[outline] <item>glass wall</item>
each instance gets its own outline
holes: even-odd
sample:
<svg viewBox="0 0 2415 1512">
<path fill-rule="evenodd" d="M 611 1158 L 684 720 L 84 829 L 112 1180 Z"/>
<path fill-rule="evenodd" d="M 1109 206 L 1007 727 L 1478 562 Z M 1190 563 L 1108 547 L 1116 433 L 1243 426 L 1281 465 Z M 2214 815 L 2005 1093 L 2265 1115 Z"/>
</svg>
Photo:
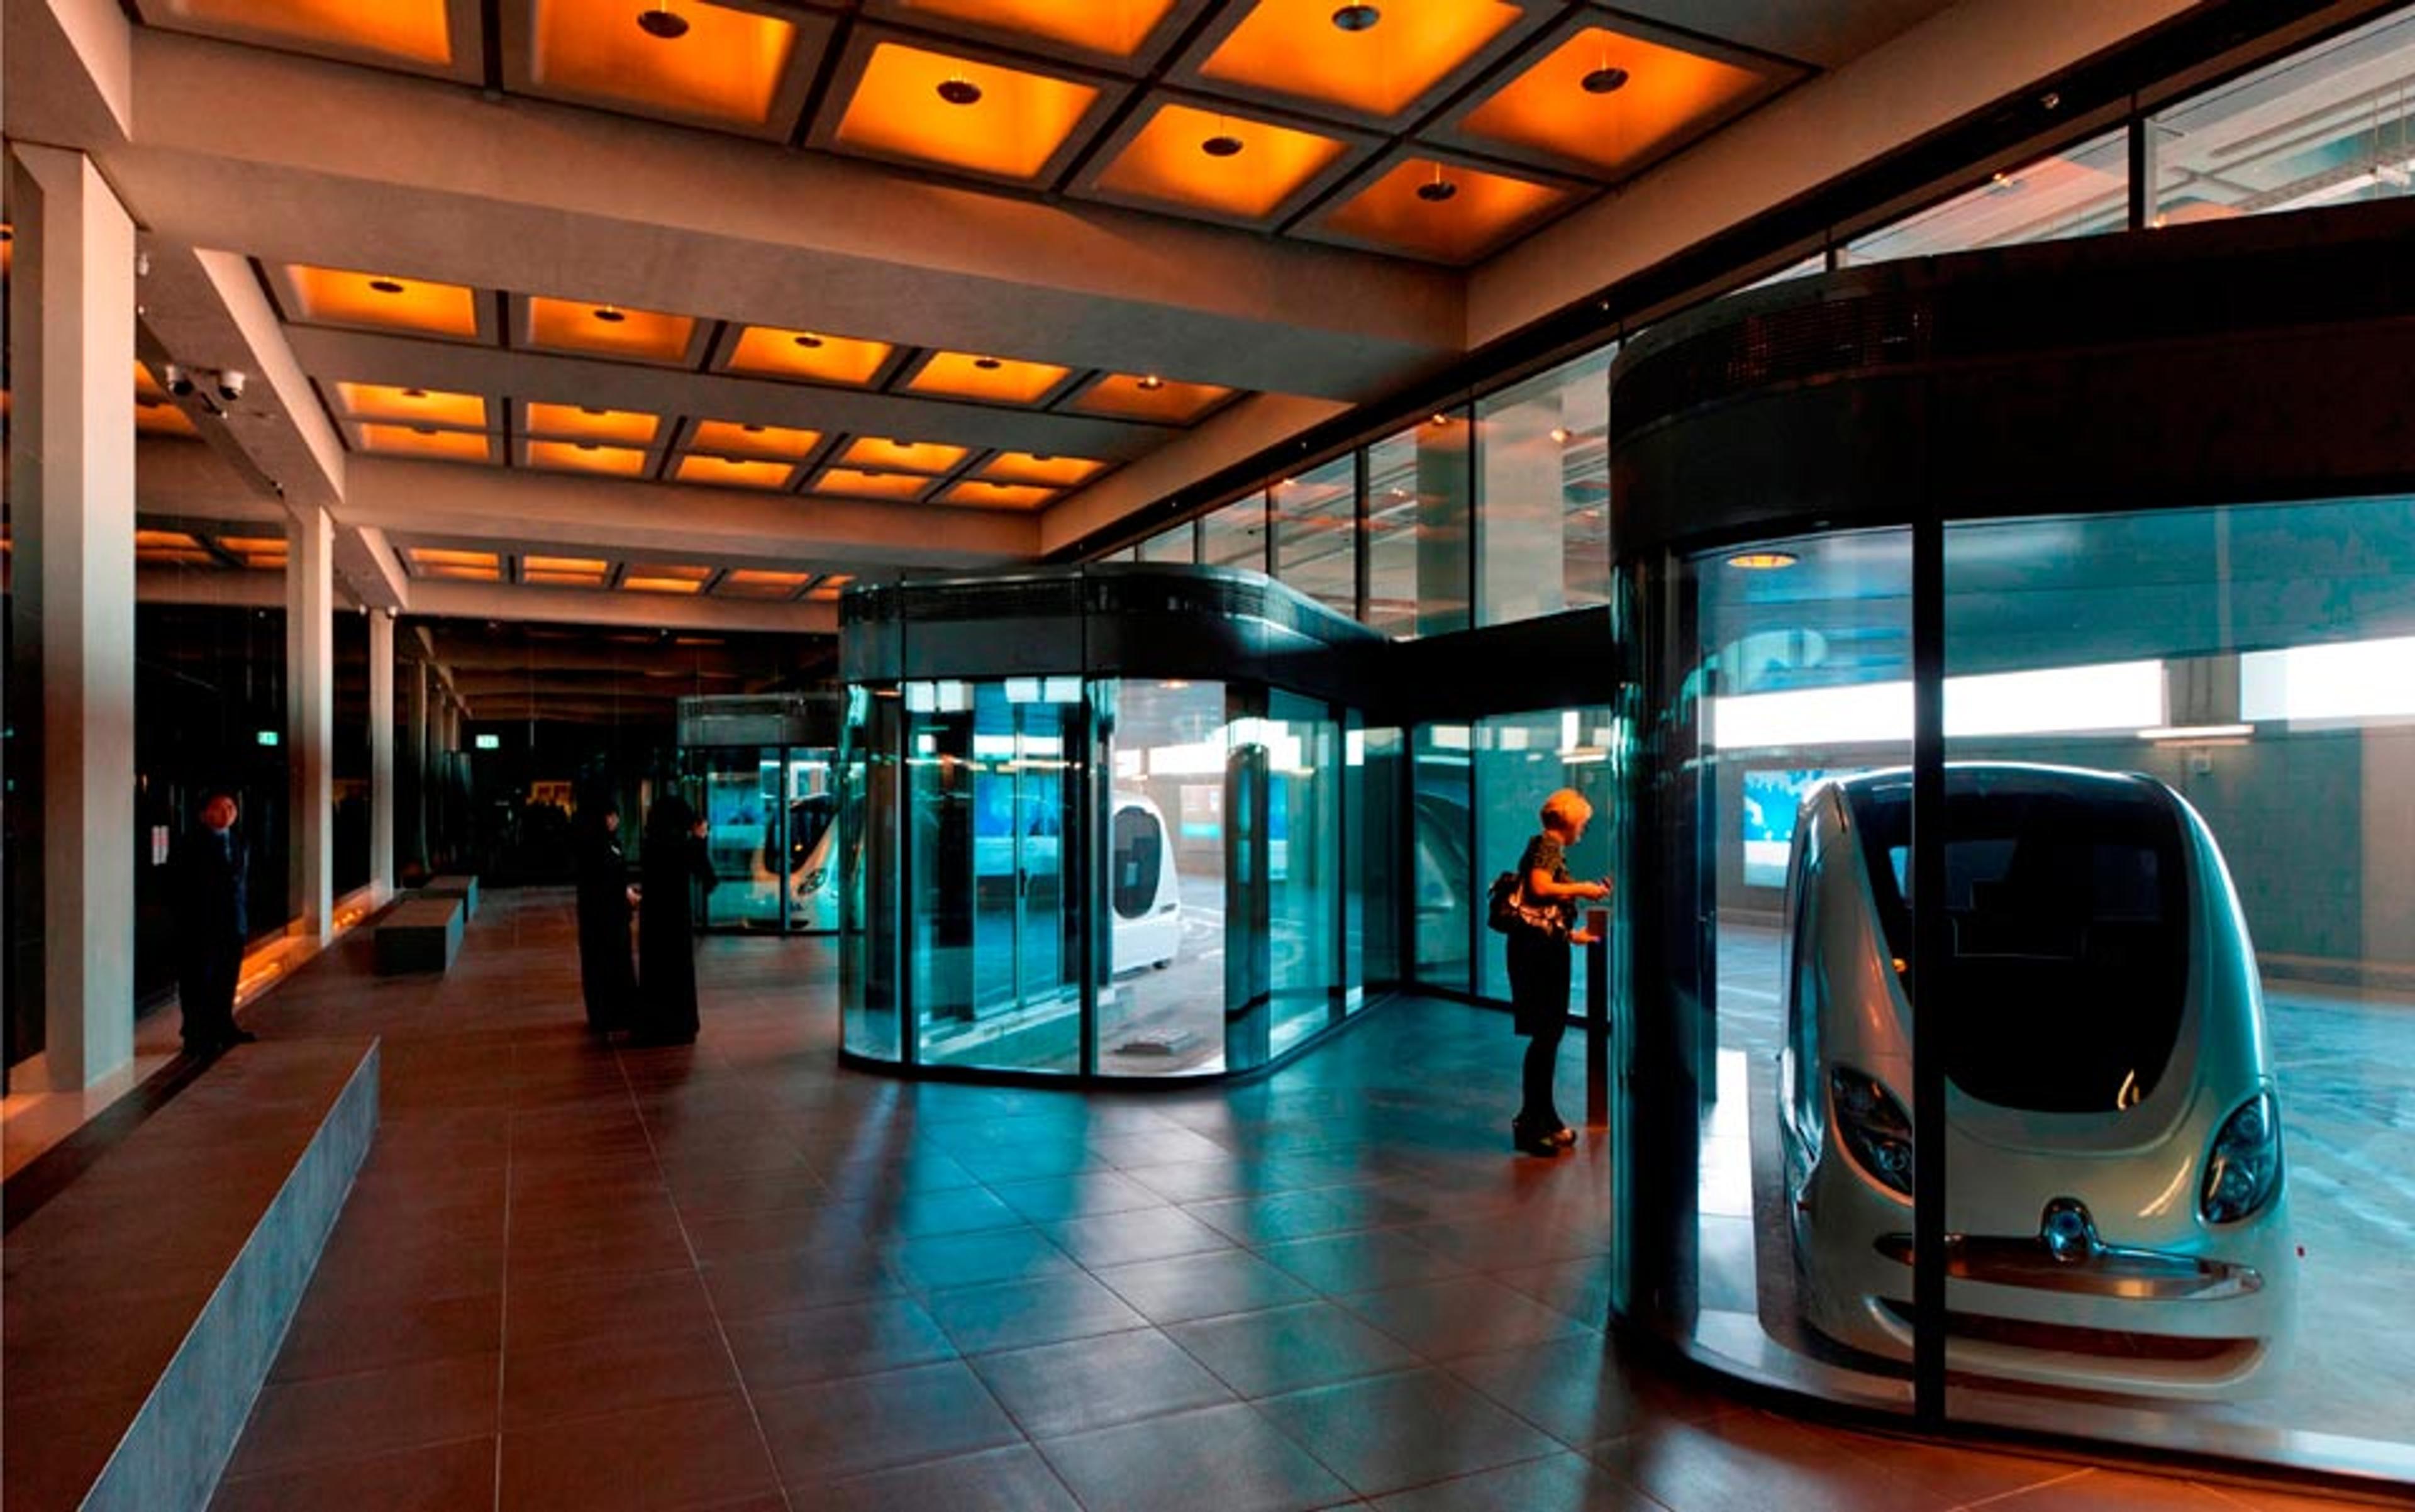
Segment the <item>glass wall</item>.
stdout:
<svg viewBox="0 0 2415 1512">
<path fill-rule="evenodd" d="M 1570 874 L 1582 880 L 1611 875 L 1612 826 L 1618 797 L 1608 759 L 1613 738 L 1609 710 L 1573 709 L 1488 718 L 1476 724 L 1473 760 L 1478 883 L 1488 887 L 1493 875 L 1515 868 L 1528 840 L 1539 831 L 1539 807 L 1545 798 L 1561 787 L 1579 791 L 1594 806 L 1596 820 L 1579 843 L 1567 851 Z M 1503 939 L 1488 931 L 1480 941 L 1477 990 L 1485 996 L 1506 1001 L 1510 996 Z M 1571 973 L 1571 1011 L 1583 1011 L 1584 974 L 1581 968 Z"/>
<path fill-rule="evenodd" d="M 1470 991 L 1477 896 L 1492 874 L 1478 880 L 1472 814 L 1473 727 L 1462 724 L 1431 724 L 1416 727 L 1411 747 L 1412 837 L 1414 850 L 1409 871 L 1414 981 L 1423 985 L 1462 993 Z"/>
<path fill-rule="evenodd" d="M 2402 1385 L 2415 1322 L 2406 1304 L 2415 1193 L 2403 1179 L 2415 1085 L 2415 499 L 2389 499 L 1952 526 L 1944 548 L 1954 1032 L 1942 1050 L 1954 1093 L 1951 1205 L 1975 1255 L 2035 1241 L 2041 1214 L 2067 1205 L 2104 1285 L 2035 1288 L 1987 1270 L 1956 1286 L 1951 1411 L 1960 1416 L 2257 1457 L 2320 1434 L 2319 1459 L 2349 1468 L 2414 1464 L 2415 1413 Z M 2089 729 L 2003 717 L 2006 690 L 2027 687 L 2034 711 L 2108 704 Z M 2126 709 L 2090 692 L 2118 666 L 2135 687 Z"/>
<path fill-rule="evenodd" d="M 1341 958 L 1343 929 L 1341 806 L 1343 799 L 1341 728 L 1329 705 L 1277 689 L 1270 696 L 1268 716 L 1255 733 L 1266 749 L 1268 761 L 1267 864 L 1270 1001 L 1269 1055 L 1280 1055 L 1299 1040 L 1341 1016 Z"/>
<path fill-rule="evenodd" d="M 1254 494 L 1200 519 L 1200 561 L 1205 564 L 1268 572 L 1267 500 L 1263 494 Z"/>
<path fill-rule="evenodd" d="M 1363 622 L 1396 638 L 1440 634 L 1468 628 L 1473 583 L 1471 520 L 1474 485 L 1470 450 L 1473 427 L 1468 411 L 1443 412 L 1367 449 L 1366 539 L 1368 598 Z"/>
<path fill-rule="evenodd" d="M 1345 616 L 1358 616 L 1358 557 L 1357 461 L 1355 456 L 1345 456 L 1295 477 L 1280 481 L 1268 491 L 1274 517 L 1273 574 L 1279 580 Z"/>
<path fill-rule="evenodd" d="M 1197 558 L 1196 525 L 1191 521 L 1145 539 L 1137 547 L 1135 560 L 1144 562 L 1194 563 Z"/>
<path fill-rule="evenodd" d="M 2115 130 L 2066 150 L 1991 176 L 1977 187 L 1849 242 L 1839 248 L 1838 263 L 1846 266 L 2117 232 L 2128 227 L 2128 132 Z"/>
<path fill-rule="evenodd" d="M 1098 991 L 1098 1069 L 1104 1074 L 1151 1075 L 1218 1071 L 1224 1068 L 1225 878 L 1227 763 L 1230 731 L 1223 683 L 1121 679 L 1096 684 L 1103 758 L 1111 774 L 1105 849 L 1109 966 Z"/>
<path fill-rule="evenodd" d="M 1608 442 L 1609 367 L 1617 349 L 1612 345 L 1480 400 L 1475 408 L 1480 569 L 1477 621 L 1491 625 L 1606 603 L 1610 563 Z"/>
<path fill-rule="evenodd" d="M 833 863 L 836 804 L 834 753 L 827 748 L 767 745 L 736 747 L 693 747 L 686 752 L 687 773 L 700 790 L 700 804 L 707 825 L 707 850 L 718 884 L 706 896 L 700 921 L 705 928 L 753 931 L 829 932 L 838 927 L 838 872 Z"/>
<path fill-rule="evenodd" d="M 1858 844 L 1865 803 L 1902 791 L 1900 775 L 1866 794 L 1852 780 L 1909 763 L 1912 720 L 1910 531 L 1880 531 L 1758 544 L 1684 561 L 1670 586 L 1675 621 L 1694 626 L 1660 671 L 1658 785 L 1661 828 L 1639 840 L 1664 896 L 1665 929 L 1649 990 L 1681 1030 L 1664 1051 L 1676 1063 L 1649 1069 L 1658 1095 L 1689 1100 L 1669 1114 L 1692 1125 L 1698 1156 L 1670 1200 L 1680 1206 L 1664 1239 L 1687 1306 L 1663 1321 L 1698 1347 L 1831 1394 L 1894 1407 L 1909 1405 L 1912 1023 L 1901 962 L 1912 952 L 1879 940 L 1868 904 L 1905 887 L 1907 850 Z M 1899 902 L 1885 911 L 1892 926 L 1907 916 Z M 1683 1071 L 1684 1094 L 1660 1085 Z"/>
<path fill-rule="evenodd" d="M 1283 690 L 1181 680 L 1040 677 L 918 681 L 850 690 L 846 750 L 839 763 L 843 1020 L 848 1050 L 875 1058 L 979 1070 L 1150 1077 L 1248 1070 L 1342 1018 L 1358 995 L 1362 956 L 1350 949 L 1346 809 L 1364 802 L 1364 768 L 1347 762 L 1346 711 Z M 897 1041 L 899 981 L 913 1040 Z"/>
<path fill-rule="evenodd" d="M 2415 138 L 2408 118 L 2410 79 L 2415 79 L 2415 15 L 2401 11 L 2196 97 L 2151 118 L 2148 138 L 2154 176 L 2154 223 L 2164 225 L 2401 197 L 2415 187 Z"/>
</svg>

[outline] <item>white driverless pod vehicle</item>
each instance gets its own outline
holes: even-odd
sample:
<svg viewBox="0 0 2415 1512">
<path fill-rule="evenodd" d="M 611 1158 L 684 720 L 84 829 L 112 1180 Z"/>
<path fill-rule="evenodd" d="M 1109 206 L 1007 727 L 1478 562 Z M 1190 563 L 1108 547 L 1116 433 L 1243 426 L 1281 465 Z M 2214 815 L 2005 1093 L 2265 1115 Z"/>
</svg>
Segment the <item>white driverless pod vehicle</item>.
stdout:
<svg viewBox="0 0 2415 1512">
<path fill-rule="evenodd" d="M 1112 795 L 1108 849 L 1109 859 L 1108 897 L 1112 917 L 1112 973 L 1169 966 L 1179 951 L 1182 924 L 1174 849 L 1162 813 L 1151 800 L 1138 793 L 1118 791 Z"/>
<path fill-rule="evenodd" d="M 1947 1028 L 1940 1045 L 1947 1080 L 1948 1368 L 1963 1373 L 2090 1390 L 2218 1400 L 2242 1394 L 2288 1351 L 2297 1281 L 2275 1082 L 2255 958 L 2239 902 L 2212 832 L 2184 800 L 2153 778 L 2018 764 L 1952 763 L 1946 769 Z M 1912 1015 L 1901 976 L 1909 954 L 1910 772 L 1898 769 L 1823 783 L 1803 799 L 1789 865 L 1784 974 L 1787 1031 L 1778 1095 L 1799 1304 L 1813 1329 L 1849 1349 L 1899 1362 L 1912 1355 Z"/>
<path fill-rule="evenodd" d="M 768 825 L 764 846 L 758 847 L 753 858 L 753 877 L 758 887 L 772 885 L 776 865 L 788 891 L 789 929 L 802 932 L 835 931 L 838 927 L 838 878 L 834 849 L 837 837 L 834 797 L 824 792 L 793 799 L 788 807 L 786 859 L 780 858 Z"/>
</svg>

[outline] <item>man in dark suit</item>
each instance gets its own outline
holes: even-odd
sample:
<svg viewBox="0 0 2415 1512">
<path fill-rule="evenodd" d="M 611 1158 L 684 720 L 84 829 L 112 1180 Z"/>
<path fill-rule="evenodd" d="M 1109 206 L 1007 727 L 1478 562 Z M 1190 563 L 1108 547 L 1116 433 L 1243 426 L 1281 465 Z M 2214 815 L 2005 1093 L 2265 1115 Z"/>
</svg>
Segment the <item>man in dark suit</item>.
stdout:
<svg viewBox="0 0 2415 1512">
<path fill-rule="evenodd" d="M 233 1009 L 248 931 L 248 845 L 232 829 L 240 813 L 233 794 L 222 789 L 210 791 L 202 809 L 202 827 L 188 834 L 180 849 L 176 885 L 179 938 L 178 969 L 184 1047 L 188 1055 L 206 1056 L 257 1038 L 235 1025 Z"/>
</svg>

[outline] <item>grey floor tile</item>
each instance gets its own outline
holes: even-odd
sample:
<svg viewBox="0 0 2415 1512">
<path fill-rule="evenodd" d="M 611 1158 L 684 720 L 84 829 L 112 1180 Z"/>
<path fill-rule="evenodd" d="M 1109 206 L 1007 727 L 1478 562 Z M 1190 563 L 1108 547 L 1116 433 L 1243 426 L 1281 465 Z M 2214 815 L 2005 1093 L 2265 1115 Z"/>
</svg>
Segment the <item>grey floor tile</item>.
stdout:
<svg viewBox="0 0 2415 1512">
<path fill-rule="evenodd" d="M 382 1452 L 493 1434 L 497 1430 L 498 1355 L 458 1356 L 386 1369 L 273 1385 L 262 1389 L 227 1470 L 230 1475 L 248 1475 L 316 1462 L 360 1459 Z"/>
<path fill-rule="evenodd" d="M 1151 1512 L 1294 1512 L 1351 1502 L 1350 1489 L 1310 1454 L 1289 1441 L 1246 1404 L 1200 1410 L 1042 1442 L 1039 1448 L 1088 1509 L 1148 1509 Z"/>
<path fill-rule="evenodd" d="M 1665 1512 L 1658 1504 L 1599 1464 L 1573 1453 L 1564 1453 L 1460 1477 L 1375 1499 L 1372 1505 L 1383 1512 Z"/>
<path fill-rule="evenodd" d="M 499 1512 L 655 1512 L 716 1506 L 777 1491 L 777 1482 L 752 1412 L 742 1395 L 733 1391 L 719 1397 L 671 1401 L 503 1435 Z"/>
<path fill-rule="evenodd" d="M 1484 1277 L 1461 1277 L 1452 1280 L 1346 1296 L 1342 1305 L 1428 1358 L 1437 1360 L 1585 1333 L 1582 1325 Z"/>
<path fill-rule="evenodd" d="M 1417 1284 L 1463 1273 L 1468 1269 L 1460 1260 L 1439 1253 L 1395 1230 L 1368 1230 L 1259 1246 L 1258 1252 L 1270 1262 L 1325 1294 L 1336 1295 Z"/>
<path fill-rule="evenodd" d="M 1236 1250 L 1222 1250 L 1102 1269 L 1098 1277 L 1151 1321 L 1162 1325 L 1315 1299 L 1310 1288 L 1253 1255 Z"/>
<path fill-rule="evenodd" d="M 1243 1397 L 1255 1398 L 1410 1368 L 1420 1362 L 1407 1348 L 1331 1302 L 1313 1302 L 1168 1325 L 1166 1332 Z"/>
<path fill-rule="evenodd" d="M 1233 1400 L 1232 1391 L 1165 1335 L 1149 1328 L 981 1356 L 968 1362 L 1027 1434 L 1037 1440 Z"/>
<path fill-rule="evenodd" d="M 863 1473 L 965 1454 L 1020 1442 L 1021 1434 L 983 1385 L 962 1362 L 947 1362 L 875 1375 L 821 1383 L 756 1395 L 755 1402 L 783 1480 L 790 1486 L 817 1485 Z"/>
<path fill-rule="evenodd" d="M 1551 1454 L 1561 1446 L 1462 1384 L 1437 1370 L 1420 1370 L 1278 1396 L 1256 1404 L 1271 1420 L 1363 1494 L 1375 1495 Z"/>
<path fill-rule="evenodd" d="M 530 1349 L 506 1349 L 503 1361 L 502 1425 L 506 1432 L 567 1418 L 586 1416 L 685 1398 L 724 1395 L 740 1385 L 719 1329 L 710 1326 L 678 1334 L 625 1336 L 603 1335 L 570 1343 Z"/>
<path fill-rule="evenodd" d="M 1074 1273 L 1076 1267 L 1060 1250 L 1033 1228 L 1019 1226 L 972 1234 L 936 1235 L 902 1240 L 889 1250 L 898 1274 L 914 1289 L 929 1291 Z"/>
<path fill-rule="evenodd" d="M 800 1487 L 799 1504 L 822 1512 L 1082 1512 L 1078 1504 L 1037 1451 L 1024 1445 L 831 1482 L 809 1491 Z"/>
<path fill-rule="evenodd" d="M 498 1441 L 491 1435 L 359 1459 L 222 1481 L 210 1505 L 210 1512 L 292 1512 L 301 1508 L 342 1508 L 346 1512 L 458 1512 L 493 1506 Z"/>
<path fill-rule="evenodd" d="M 1233 1248 L 1233 1240 L 1176 1206 L 1157 1206 L 1084 1217 L 1045 1224 L 1042 1233 L 1081 1264 L 1094 1268 Z"/>
<path fill-rule="evenodd" d="M 730 1320 L 726 1325 L 728 1339 L 748 1390 L 757 1393 L 818 1381 L 878 1373 L 952 1359 L 958 1351 L 922 1305 L 901 1295 L 793 1312 Z"/>
<path fill-rule="evenodd" d="M 968 1355 L 1016 1349 L 1148 1326 L 1148 1321 L 1102 1283 L 1087 1274 L 1075 1273 L 1028 1280 L 938 1292 L 926 1298 L 927 1308 L 957 1349 Z"/>
</svg>

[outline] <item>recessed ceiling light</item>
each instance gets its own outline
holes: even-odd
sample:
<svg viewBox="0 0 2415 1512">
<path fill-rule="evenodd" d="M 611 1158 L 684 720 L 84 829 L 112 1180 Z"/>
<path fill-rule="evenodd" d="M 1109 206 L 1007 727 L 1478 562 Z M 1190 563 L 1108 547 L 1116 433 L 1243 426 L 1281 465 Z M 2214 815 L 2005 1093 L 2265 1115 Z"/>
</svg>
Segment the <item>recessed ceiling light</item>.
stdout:
<svg viewBox="0 0 2415 1512">
<path fill-rule="evenodd" d="M 959 76 L 949 79 L 937 85 L 937 93 L 943 101 L 957 106 L 969 106 L 979 101 L 983 96 L 980 85 Z"/>
<path fill-rule="evenodd" d="M 424 399 L 428 397 L 428 391 L 422 388 L 414 387 L 409 387 L 402 390 L 402 397 L 414 400 Z"/>
<path fill-rule="evenodd" d="M 1031 454 L 1031 460 L 1037 463 L 1047 463 L 1054 460 L 1053 455 L 1047 454 Z"/>
<path fill-rule="evenodd" d="M 583 451 L 594 451 L 600 448 L 598 443 L 591 440 L 583 440 L 576 442 L 577 449 Z"/>
<path fill-rule="evenodd" d="M 1418 186 L 1415 192 L 1419 201 L 1434 203 L 1444 202 L 1454 197 L 1457 192 L 1457 187 L 1438 175 L 1427 183 Z"/>
<path fill-rule="evenodd" d="M 369 281 L 368 287 L 374 292 L 384 294 L 398 294 L 404 292 L 405 286 L 401 282 L 388 278 L 377 278 Z"/>
<path fill-rule="evenodd" d="M 1139 379 L 1136 386 L 1143 391 L 1153 392 L 1162 389 L 1165 382 L 1160 375 L 1150 374 Z"/>
<path fill-rule="evenodd" d="M 592 319 L 608 323 L 619 323 L 626 320 L 626 315 L 613 307 L 607 305 L 595 308 L 592 312 Z"/>
<path fill-rule="evenodd" d="M 1201 142 L 1201 152 L 1214 157 L 1229 157 L 1238 155 L 1245 145 L 1239 138 L 1227 134 L 1219 134 L 1208 138 Z"/>
<path fill-rule="evenodd" d="M 987 371 L 999 369 L 1002 366 L 1001 361 L 994 357 L 985 356 L 976 358 L 972 365 L 975 368 Z"/>
<path fill-rule="evenodd" d="M 437 427 L 429 425 L 414 425 L 412 428 L 414 433 L 427 436 L 432 436 L 438 434 Z"/>
<path fill-rule="evenodd" d="M 677 39 L 686 35 L 690 29 L 690 22 L 668 9 L 667 5 L 658 5 L 640 13 L 637 19 L 638 25 L 650 36 L 666 40 Z"/>
<path fill-rule="evenodd" d="M 609 412 L 606 408 L 581 405 L 579 409 L 581 413 L 592 416 L 601 416 Z"/>
<path fill-rule="evenodd" d="M 807 350 L 820 349 L 825 343 L 823 337 L 811 334 L 798 334 L 792 338 L 795 345 Z"/>
<path fill-rule="evenodd" d="M 1612 94 L 1629 82 L 1630 73 L 1623 67 L 1605 66 L 1590 71 L 1581 79 L 1581 86 L 1586 93 L 1598 96 Z"/>
<path fill-rule="evenodd" d="M 749 423 L 742 426 L 742 432 L 750 434 L 760 434 L 765 427 L 759 424 Z"/>
<path fill-rule="evenodd" d="M 1564 444 L 1570 439 L 1570 431 L 1565 427 L 1553 427 L 1549 433 L 1551 438 L 1554 442 Z"/>
<path fill-rule="evenodd" d="M 1730 566 L 1743 570 L 1778 570 L 1795 565 L 1799 558 L 1791 552 L 1774 551 L 1742 552 L 1726 559 Z"/>
<path fill-rule="evenodd" d="M 1333 11 L 1330 18 L 1332 24 L 1340 30 L 1354 33 L 1370 30 L 1381 20 L 1382 12 L 1376 5 L 1360 3 L 1344 5 Z"/>
</svg>

